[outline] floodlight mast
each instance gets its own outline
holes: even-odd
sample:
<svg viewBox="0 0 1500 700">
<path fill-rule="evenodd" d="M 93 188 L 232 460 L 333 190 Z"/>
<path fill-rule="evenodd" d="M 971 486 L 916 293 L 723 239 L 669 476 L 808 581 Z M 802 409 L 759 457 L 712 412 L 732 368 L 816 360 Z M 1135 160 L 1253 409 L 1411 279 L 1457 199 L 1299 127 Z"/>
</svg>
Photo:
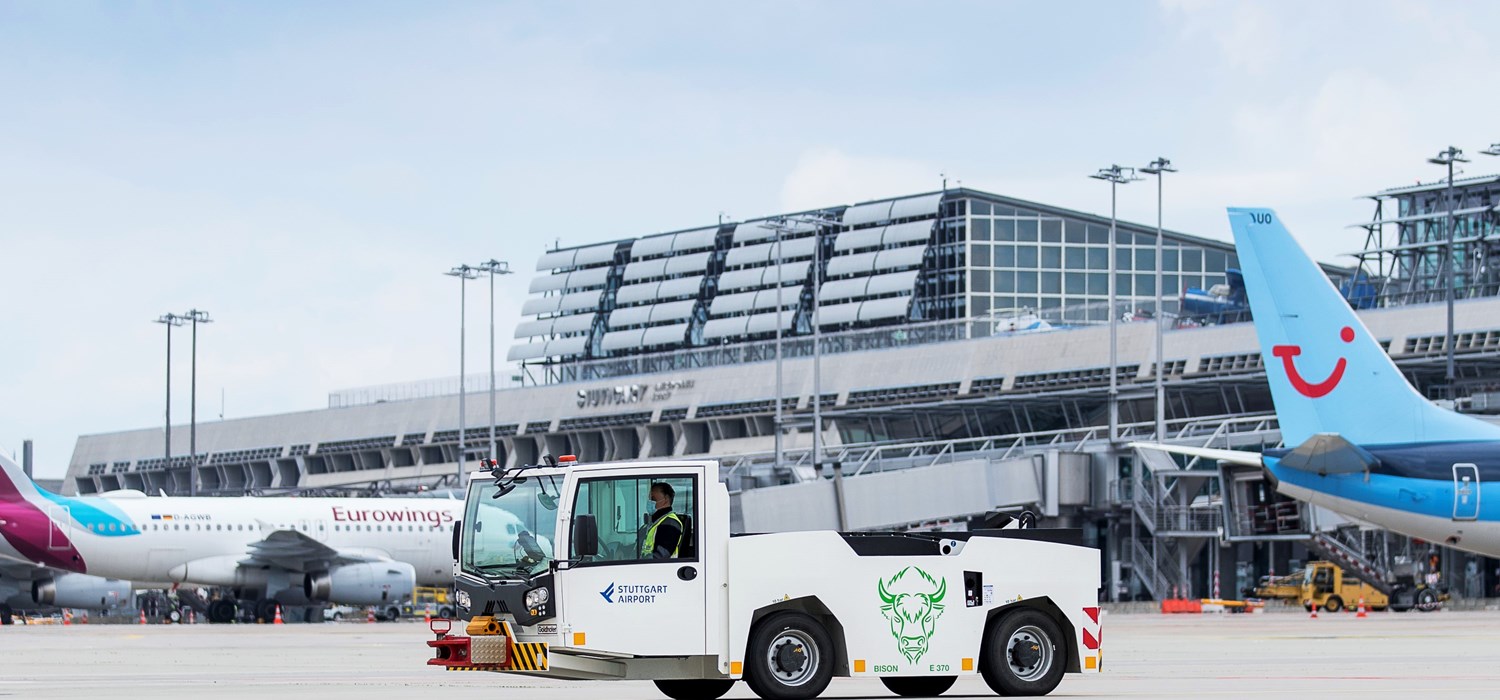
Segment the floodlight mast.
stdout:
<svg viewBox="0 0 1500 700">
<path fill-rule="evenodd" d="M 208 312 L 197 309 L 191 309 L 181 317 L 189 320 L 192 325 L 191 376 L 190 446 L 189 496 L 196 496 L 198 479 L 198 454 L 196 450 L 196 331 L 199 324 L 212 322 Z"/>
<path fill-rule="evenodd" d="M 1156 329 L 1154 381 L 1155 407 L 1155 440 L 1160 441 L 1165 440 L 1164 351 L 1164 332 L 1165 316 L 1163 306 L 1165 295 L 1163 288 L 1163 192 L 1165 173 L 1178 172 L 1166 157 L 1158 157 L 1139 171 L 1156 176 L 1158 184 L 1157 216 L 1157 229 L 1155 243 L 1155 277 L 1154 290 L 1157 298 L 1155 312 Z"/>
<path fill-rule="evenodd" d="M 496 275 L 507 275 L 512 273 L 507 262 L 491 259 L 476 266 L 479 270 L 489 274 L 489 340 L 490 346 L 489 369 L 489 440 L 490 444 L 489 459 L 493 461 L 498 459 L 498 450 L 496 432 L 496 383 L 495 360 L 495 304 L 494 287 Z"/>
<path fill-rule="evenodd" d="M 466 282 L 477 278 L 481 272 L 478 268 L 463 264 L 452 268 L 443 274 L 458 278 L 460 283 L 460 353 L 459 394 L 459 445 L 455 488 L 464 490 L 465 462 L 465 427 L 466 379 L 464 375 L 466 370 L 466 356 L 465 347 L 466 329 L 465 325 L 466 315 Z"/>
<path fill-rule="evenodd" d="M 1118 402 L 1118 392 L 1117 299 L 1116 270 L 1117 224 L 1117 189 L 1119 185 L 1141 180 L 1135 173 L 1135 169 L 1114 164 L 1088 177 L 1111 182 L 1111 204 L 1108 264 L 1108 302 L 1110 367 L 1108 397 L 1109 421 L 1108 433 L 1111 444 L 1118 440 L 1119 407 Z"/>
<path fill-rule="evenodd" d="M 162 324 L 166 327 L 166 363 L 165 386 L 164 464 L 163 468 L 170 475 L 171 463 L 171 387 L 171 328 L 183 325 L 187 319 L 174 313 L 168 313 L 157 318 L 154 322 Z"/>
<path fill-rule="evenodd" d="M 1456 374 L 1454 352 L 1454 308 L 1455 286 L 1453 271 L 1455 253 L 1453 212 L 1454 170 L 1454 163 L 1470 162 L 1463 155 L 1462 150 L 1450 146 L 1432 158 L 1427 159 L 1429 163 L 1447 167 L 1447 188 L 1446 192 L 1447 208 L 1445 219 L 1445 236 L 1446 240 L 1442 271 L 1446 302 L 1447 329 L 1445 338 L 1446 358 L 1446 371 L 1445 375 L 1450 399 L 1454 398 Z M 1500 145 L 1496 144 L 1491 147 L 1493 149 Z"/>
</svg>

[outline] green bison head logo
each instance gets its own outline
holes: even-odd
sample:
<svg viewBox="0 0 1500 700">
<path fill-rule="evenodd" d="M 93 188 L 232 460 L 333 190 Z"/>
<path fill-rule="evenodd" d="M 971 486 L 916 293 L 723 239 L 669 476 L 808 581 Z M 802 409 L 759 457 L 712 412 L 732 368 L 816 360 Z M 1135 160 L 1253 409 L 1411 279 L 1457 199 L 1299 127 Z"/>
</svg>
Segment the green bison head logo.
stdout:
<svg viewBox="0 0 1500 700">
<path fill-rule="evenodd" d="M 946 593 L 946 579 L 937 580 L 919 568 L 909 566 L 901 570 L 888 580 L 880 580 L 878 587 L 882 603 L 881 612 L 889 623 L 892 636 L 897 640 L 901 652 L 913 665 L 927 652 L 936 622 L 944 610 L 943 600 Z"/>
</svg>

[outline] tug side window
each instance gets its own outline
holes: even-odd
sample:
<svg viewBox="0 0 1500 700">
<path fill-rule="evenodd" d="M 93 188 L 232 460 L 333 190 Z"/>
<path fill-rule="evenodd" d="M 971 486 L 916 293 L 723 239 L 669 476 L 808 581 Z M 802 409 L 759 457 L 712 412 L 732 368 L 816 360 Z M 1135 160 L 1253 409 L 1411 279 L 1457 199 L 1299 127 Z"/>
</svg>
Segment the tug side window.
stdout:
<svg viewBox="0 0 1500 700">
<path fill-rule="evenodd" d="M 652 483 L 668 483 L 675 492 L 671 510 L 684 522 L 697 522 L 696 478 L 691 476 L 663 476 L 641 477 L 626 477 L 583 480 L 579 485 L 573 511 L 574 517 L 583 514 L 595 515 L 599 538 L 599 554 L 589 560 L 593 563 L 628 563 L 642 561 L 641 548 L 654 510 L 648 499 Z M 673 561 L 693 561 L 696 547 L 679 546 L 679 556 Z M 690 529 L 685 538 L 695 538 L 697 534 Z"/>
</svg>

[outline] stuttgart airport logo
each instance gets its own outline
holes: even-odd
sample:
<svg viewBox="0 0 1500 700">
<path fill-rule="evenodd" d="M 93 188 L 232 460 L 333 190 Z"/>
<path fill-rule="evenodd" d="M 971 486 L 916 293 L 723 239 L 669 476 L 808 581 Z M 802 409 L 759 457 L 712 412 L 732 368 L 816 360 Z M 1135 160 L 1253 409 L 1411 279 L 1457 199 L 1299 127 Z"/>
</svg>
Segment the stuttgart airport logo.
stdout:
<svg viewBox="0 0 1500 700">
<path fill-rule="evenodd" d="M 1331 374 L 1320 382 L 1311 382 L 1304 378 L 1296 367 L 1294 358 L 1302 353 L 1301 345 L 1277 345 L 1272 347 L 1272 354 L 1282 359 L 1283 368 L 1289 381 L 1298 393 L 1309 398 L 1320 398 L 1330 393 L 1340 382 L 1347 367 L 1347 359 L 1339 356 Z M 1340 330 L 1340 339 L 1345 343 L 1351 343 L 1356 336 L 1352 327 L 1346 326 Z"/>
<path fill-rule="evenodd" d="M 644 584 L 631 584 L 619 585 L 612 581 L 607 588 L 599 592 L 606 602 L 612 604 L 648 604 L 656 602 L 657 597 L 666 593 L 668 586 L 661 584 L 648 585 Z"/>
</svg>

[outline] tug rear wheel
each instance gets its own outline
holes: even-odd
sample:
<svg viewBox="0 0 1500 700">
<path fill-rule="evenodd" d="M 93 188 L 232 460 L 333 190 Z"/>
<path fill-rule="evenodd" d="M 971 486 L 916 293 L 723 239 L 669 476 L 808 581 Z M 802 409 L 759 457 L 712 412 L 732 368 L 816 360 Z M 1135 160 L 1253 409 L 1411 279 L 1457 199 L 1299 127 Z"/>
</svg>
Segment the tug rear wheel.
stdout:
<svg viewBox="0 0 1500 700">
<path fill-rule="evenodd" d="M 980 666 L 982 676 L 991 689 L 1003 696 L 1037 696 L 1049 694 L 1060 682 L 1067 665 L 1067 647 L 1058 625 L 1051 617 L 1035 609 L 1020 609 L 1005 615 L 992 624 L 986 634 Z"/>
</svg>

